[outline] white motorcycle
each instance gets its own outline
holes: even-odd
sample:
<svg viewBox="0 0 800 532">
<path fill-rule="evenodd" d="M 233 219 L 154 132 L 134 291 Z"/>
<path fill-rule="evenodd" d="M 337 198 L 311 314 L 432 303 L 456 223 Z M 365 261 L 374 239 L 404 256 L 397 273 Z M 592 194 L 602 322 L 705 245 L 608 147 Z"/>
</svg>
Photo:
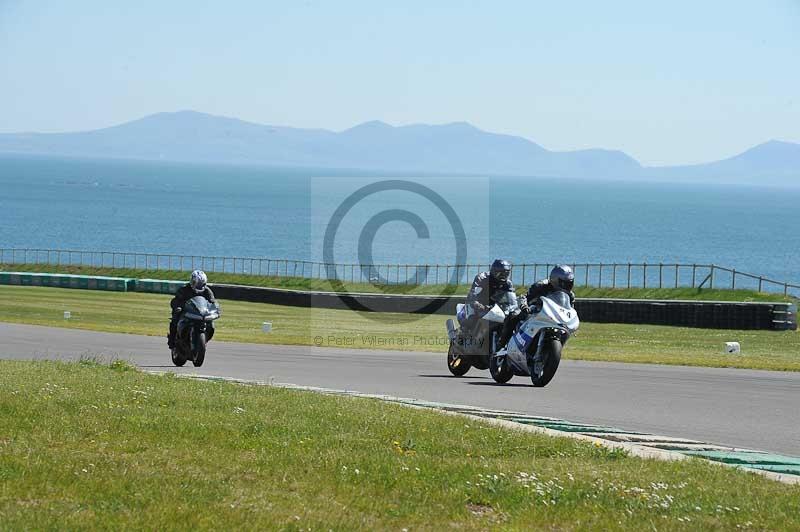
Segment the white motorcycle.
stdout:
<svg viewBox="0 0 800 532">
<path fill-rule="evenodd" d="M 507 316 L 518 308 L 516 294 L 512 291 L 497 291 L 492 297 L 493 307 L 482 316 L 472 328 L 468 326 L 471 320 L 473 311 L 471 306 L 463 304 L 458 304 L 456 317 L 458 324 L 452 319 L 447 319 L 446 324 L 450 343 L 447 358 L 448 370 L 455 376 L 463 376 L 472 367 L 483 370 L 489 368 L 491 355 L 496 351 L 496 342 Z"/>
<path fill-rule="evenodd" d="M 528 319 L 518 325 L 506 349 L 491 355 L 489 366 L 490 372 L 494 380 L 499 383 L 506 383 L 514 376 L 530 376 L 533 385 L 537 387 L 546 386 L 554 377 L 560 362 L 562 348 L 579 327 L 580 321 L 577 313 L 571 304 L 569 294 L 560 290 L 541 297 L 541 308 L 536 308 Z"/>
</svg>

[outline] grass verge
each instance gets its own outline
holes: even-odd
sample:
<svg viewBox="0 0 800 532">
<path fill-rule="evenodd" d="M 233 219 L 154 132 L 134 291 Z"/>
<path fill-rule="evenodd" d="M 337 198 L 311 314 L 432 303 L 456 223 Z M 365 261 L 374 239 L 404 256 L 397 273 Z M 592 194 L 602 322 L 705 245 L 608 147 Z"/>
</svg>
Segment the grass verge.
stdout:
<svg viewBox="0 0 800 532">
<path fill-rule="evenodd" d="M 685 328 L 650 325 L 584 323 L 563 352 L 566 359 L 648 363 L 800 371 L 800 331 L 743 331 Z M 443 315 L 368 314 L 342 310 L 302 308 L 232 301 L 223 301 L 223 317 L 218 322 L 216 340 L 254 343 L 426 351 L 446 353 L 447 343 Z M 169 316 L 168 295 L 105 292 L 36 287 L 0 286 L 0 321 L 157 336 L 165 335 Z M 739 341 L 743 352 L 739 355 L 723 354 L 725 341 Z M 260 332 L 263 321 L 273 322 L 273 332 L 268 335 Z M 64 310 L 71 311 L 72 319 L 63 320 Z"/>
<path fill-rule="evenodd" d="M 760 292 L 749 290 L 703 289 L 689 288 L 638 288 L 576 287 L 576 297 L 591 298 L 603 298 L 738 301 L 742 302 L 757 301 L 791 301 L 792 297 L 786 297 L 781 294 Z M 152 270 L 125 268 L 100 268 L 81 266 L 33 264 L 0 264 L 0 271 L 16 271 L 110 276 L 132 278 L 153 278 L 169 280 L 187 280 L 191 272 L 174 270 Z M 335 291 L 328 280 L 320 279 L 250 275 L 210 272 L 212 282 L 223 284 L 234 284 L 303 290 Z M 344 290 L 351 292 L 397 294 L 439 294 L 446 293 L 446 285 L 376 285 L 343 281 Z M 470 286 L 462 285 L 455 288 L 455 294 L 465 296 Z M 517 292 L 524 293 L 528 288 L 520 286 Z"/>
<path fill-rule="evenodd" d="M 579 441 L 497 428 L 481 422 L 359 398 L 324 396 L 307 392 L 190 380 L 143 374 L 123 364 L 0 361 L 0 520 L 6 529 L 220 529 L 345 530 L 542 529 L 636 530 L 653 529 L 752 529 L 793 530 L 800 528 L 800 487 L 784 485 L 749 473 L 699 461 L 663 462 L 639 459 Z"/>
</svg>

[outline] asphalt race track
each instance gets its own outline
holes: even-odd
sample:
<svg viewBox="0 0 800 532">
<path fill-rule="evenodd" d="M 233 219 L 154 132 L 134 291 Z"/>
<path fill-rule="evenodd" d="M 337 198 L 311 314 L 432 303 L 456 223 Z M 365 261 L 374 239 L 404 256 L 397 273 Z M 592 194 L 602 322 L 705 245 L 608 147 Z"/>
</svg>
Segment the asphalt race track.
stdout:
<svg viewBox="0 0 800 532">
<path fill-rule="evenodd" d="M 689 438 L 712 443 L 800 456 L 800 373 L 573 361 L 563 361 L 555 379 L 544 389 L 534 389 L 527 378 L 515 377 L 506 385 L 496 385 L 487 372 L 473 369 L 463 378 L 450 377 L 443 354 L 335 349 L 210 342 L 204 367 L 174 368 L 163 338 L 0 323 L 0 357 L 6 359 L 75 359 L 83 355 L 105 355 L 129 360 L 145 369 L 233 377 L 384 394 L 442 402 L 502 409 L 667 436 Z"/>
</svg>

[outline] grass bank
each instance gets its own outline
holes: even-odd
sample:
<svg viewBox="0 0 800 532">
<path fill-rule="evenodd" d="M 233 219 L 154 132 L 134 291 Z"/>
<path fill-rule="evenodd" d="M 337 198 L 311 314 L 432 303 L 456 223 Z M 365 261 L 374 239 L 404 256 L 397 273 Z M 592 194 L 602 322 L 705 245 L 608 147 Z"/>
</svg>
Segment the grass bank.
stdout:
<svg viewBox="0 0 800 532">
<path fill-rule="evenodd" d="M 787 301 L 793 299 L 782 294 L 767 293 L 748 290 L 700 289 L 692 288 L 645 288 L 576 287 L 576 297 L 591 298 L 609 298 L 642 299 L 738 301 Z M 169 280 L 187 280 L 190 272 L 173 270 L 151 270 L 124 268 L 97 268 L 84 266 L 20 264 L 0 264 L 0 271 L 18 271 L 48 273 L 65 273 L 83 275 L 96 275 L 135 278 L 153 278 Z M 318 279 L 249 275 L 213 272 L 209 274 L 212 282 L 223 284 L 234 284 L 303 290 L 333 291 L 333 288 L 328 280 Z M 447 286 L 443 285 L 381 285 L 377 286 L 367 283 L 343 282 L 344 289 L 350 292 L 400 294 L 438 294 L 445 293 Z M 469 285 L 462 285 L 455 288 L 454 294 L 465 295 L 469 289 Z M 523 293 L 527 287 L 518 287 L 518 292 Z"/>
<path fill-rule="evenodd" d="M 643 460 L 582 442 L 502 429 L 475 421 L 358 398 L 324 396 L 307 392 L 199 381 L 143 374 L 123 364 L 0 361 L 0 519 L 5 529 L 260 529 L 303 530 L 586 529 L 591 530 L 750 529 L 795 530 L 800 527 L 800 487 L 780 484 L 756 475 L 695 460 L 671 463 Z"/>
<path fill-rule="evenodd" d="M 584 323 L 564 351 L 564 358 L 569 359 L 800 371 L 800 333 L 796 331 L 740 331 L 684 328 L 650 325 Z M 216 340 L 254 343 L 426 351 L 445 353 L 447 344 L 443 315 L 374 314 L 330 309 L 310 309 L 223 300 L 223 315 L 218 324 Z M 157 336 L 165 335 L 169 316 L 168 295 L 105 292 L 36 287 L 0 286 L 0 321 Z M 722 354 L 725 341 L 739 341 L 743 351 L 741 355 Z M 273 322 L 273 332 L 268 335 L 260 332 L 263 321 Z M 63 320 L 64 310 L 71 311 L 71 319 Z"/>
</svg>

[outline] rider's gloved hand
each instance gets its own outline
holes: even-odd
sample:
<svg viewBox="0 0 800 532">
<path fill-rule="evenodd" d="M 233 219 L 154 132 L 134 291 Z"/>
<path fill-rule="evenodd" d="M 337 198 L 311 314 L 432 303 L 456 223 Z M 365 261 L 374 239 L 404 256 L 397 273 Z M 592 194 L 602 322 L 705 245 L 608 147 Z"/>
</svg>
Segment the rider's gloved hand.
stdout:
<svg viewBox="0 0 800 532">
<path fill-rule="evenodd" d="M 478 302 L 473 302 L 472 305 L 474 310 L 477 312 L 482 314 L 488 311 L 488 307 Z"/>
</svg>

